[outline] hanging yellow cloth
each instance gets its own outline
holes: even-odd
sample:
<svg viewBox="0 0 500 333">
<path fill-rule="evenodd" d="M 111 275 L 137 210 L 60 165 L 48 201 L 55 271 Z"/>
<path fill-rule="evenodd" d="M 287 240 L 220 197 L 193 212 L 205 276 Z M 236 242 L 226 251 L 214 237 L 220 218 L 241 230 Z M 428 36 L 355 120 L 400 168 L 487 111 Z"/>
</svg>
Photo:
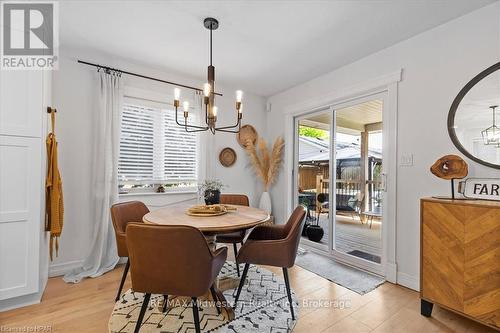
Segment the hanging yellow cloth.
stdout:
<svg viewBox="0 0 500 333">
<path fill-rule="evenodd" d="M 48 134 L 46 139 L 47 157 L 46 197 L 46 209 L 45 230 L 50 232 L 50 259 L 53 260 L 53 250 L 55 245 L 56 256 L 58 256 L 59 243 L 58 241 L 62 231 L 63 225 L 63 217 L 64 213 L 63 200 L 62 182 L 58 167 L 57 143 L 55 133 L 55 114 L 56 110 L 52 108 L 51 117 L 52 132 Z"/>
</svg>

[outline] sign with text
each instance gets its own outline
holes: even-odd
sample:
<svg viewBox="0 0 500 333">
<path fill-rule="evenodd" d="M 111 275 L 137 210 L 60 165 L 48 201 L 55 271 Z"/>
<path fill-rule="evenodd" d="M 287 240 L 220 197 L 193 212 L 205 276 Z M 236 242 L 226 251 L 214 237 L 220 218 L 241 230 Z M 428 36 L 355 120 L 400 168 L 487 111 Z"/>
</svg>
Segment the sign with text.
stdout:
<svg viewBox="0 0 500 333">
<path fill-rule="evenodd" d="M 32 2 L 6 1 L 1 3 L 0 27 L 1 25 L 1 39 L 0 68 L 3 70 L 25 70 L 56 69 L 58 54 L 58 2 Z"/>
<path fill-rule="evenodd" d="M 460 183 L 459 188 L 459 192 L 463 194 L 467 198 L 476 199 L 495 200 L 500 201 L 500 179 L 483 178 L 470 178 Z"/>
</svg>

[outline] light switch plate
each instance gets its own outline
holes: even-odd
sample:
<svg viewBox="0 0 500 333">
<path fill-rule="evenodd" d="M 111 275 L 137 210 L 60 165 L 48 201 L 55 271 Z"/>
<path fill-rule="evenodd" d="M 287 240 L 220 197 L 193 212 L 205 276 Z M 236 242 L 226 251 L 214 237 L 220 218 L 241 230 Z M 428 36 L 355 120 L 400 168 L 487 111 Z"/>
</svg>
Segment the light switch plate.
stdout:
<svg viewBox="0 0 500 333">
<path fill-rule="evenodd" d="M 400 158 L 400 166 L 413 166 L 413 154 L 402 154 Z"/>
</svg>

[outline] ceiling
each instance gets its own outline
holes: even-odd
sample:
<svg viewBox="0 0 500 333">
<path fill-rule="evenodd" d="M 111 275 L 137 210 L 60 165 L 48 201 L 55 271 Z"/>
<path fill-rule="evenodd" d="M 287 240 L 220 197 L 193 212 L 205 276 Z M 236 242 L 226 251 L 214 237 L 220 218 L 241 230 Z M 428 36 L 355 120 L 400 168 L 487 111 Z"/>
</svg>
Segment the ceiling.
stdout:
<svg viewBox="0 0 500 333">
<path fill-rule="evenodd" d="M 490 3 L 495 0 L 439 0 L 313 1 L 156 1 L 60 1 L 60 37 L 62 45 L 101 51 L 123 58 L 131 62 L 202 80 L 206 79 L 206 68 L 208 60 L 208 31 L 201 25 L 205 17 L 212 16 L 220 20 L 220 27 L 214 34 L 214 64 L 217 68 L 216 81 L 224 85 L 230 85 L 263 96 L 269 96 L 333 70 Z"/>
<path fill-rule="evenodd" d="M 383 100 L 375 99 L 336 110 L 336 119 L 337 131 L 347 134 L 358 134 L 365 130 L 365 125 L 371 124 L 372 128 L 367 130 L 372 131 L 380 130 L 382 120 Z M 329 131 L 331 122 L 332 113 L 328 110 L 327 111 L 313 115 L 301 120 L 300 124 L 305 126 L 322 129 Z"/>
</svg>

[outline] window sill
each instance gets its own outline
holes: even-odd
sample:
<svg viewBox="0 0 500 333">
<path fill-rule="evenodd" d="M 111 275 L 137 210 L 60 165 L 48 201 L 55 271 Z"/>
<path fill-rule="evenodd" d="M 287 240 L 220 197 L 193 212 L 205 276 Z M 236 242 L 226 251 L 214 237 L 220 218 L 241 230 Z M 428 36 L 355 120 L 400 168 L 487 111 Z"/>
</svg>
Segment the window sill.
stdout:
<svg viewBox="0 0 500 333">
<path fill-rule="evenodd" d="M 196 191 L 167 191 L 169 192 L 164 192 L 160 193 L 156 192 L 136 192 L 119 194 L 119 197 L 123 197 L 142 196 L 160 196 L 171 195 L 190 194 L 195 194 L 199 193 Z"/>
</svg>

